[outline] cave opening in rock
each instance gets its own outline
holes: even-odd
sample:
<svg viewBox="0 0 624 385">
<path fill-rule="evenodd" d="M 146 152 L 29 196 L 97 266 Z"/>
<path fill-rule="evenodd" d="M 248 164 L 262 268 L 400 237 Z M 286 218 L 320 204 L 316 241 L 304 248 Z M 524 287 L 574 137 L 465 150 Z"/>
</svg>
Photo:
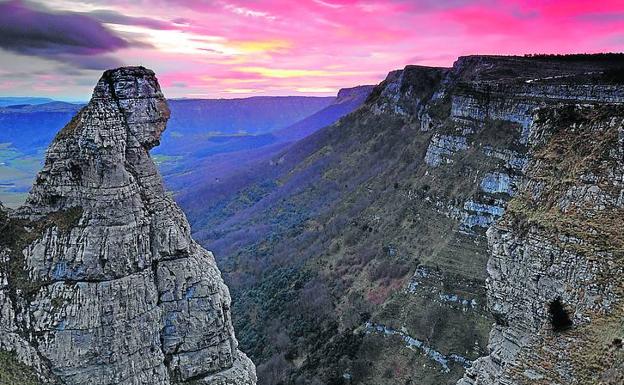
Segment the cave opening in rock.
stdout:
<svg viewBox="0 0 624 385">
<path fill-rule="evenodd" d="M 569 316 L 568 312 L 564 307 L 560 299 L 558 298 L 551 302 L 549 306 L 549 311 L 551 319 L 551 323 L 553 330 L 557 332 L 565 330 L 571 327 L 573 323 Z"/>
</svg>

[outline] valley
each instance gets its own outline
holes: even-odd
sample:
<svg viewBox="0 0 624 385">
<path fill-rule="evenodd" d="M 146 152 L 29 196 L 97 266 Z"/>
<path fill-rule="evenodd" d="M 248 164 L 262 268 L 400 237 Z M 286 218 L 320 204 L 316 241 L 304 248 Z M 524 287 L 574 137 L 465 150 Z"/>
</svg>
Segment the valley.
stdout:
<svg viewBox="0 0 624 385">
<path fill-rule="evenodd" d="M 262 97 L 243 99 L 201 100 L 171 100 L 172 117 L 169 129 L 165 135 L 162 145 L 153 153 L 157 164 L 176 190 L 188 182 L 175 183 L 179 179 L 198 167 L 207 168 L 217 158 L 225 156 L 228 163 L 222 163 L 219 169 L 228 174 L 231 167 L 226 164 L 235 165 L 245 161 L 254 150 L 263 153 L 272 146 L 283 147 L 296 138 L 300 138 L 310 133 L 301 131 L 308 127 L 311 132 L 347 113 L 363 102 L 366 92 L 354 99 L 326 97 Z M 57 133 L 83 105 L 30 98 L 0 98 L 0 162 L 0 200 L 9 207 L 16 207 L 23 203 L 36 173 L 42 164 L 46 148 Z M 306 118 L 301 124 L 301 128 L 291 127 Z M 34 104 L 9 104 L 18 102 Z M 194 179 L 202 176 L 193 174 Z"/>
<path fill-rule="evenodd" d="M 550 0 L 140 0 L 0 0 L 0 385 L 624 385 L 624 1 Z"/>
<path fill-rule="evenodd" d="M 245 99 L 229 101 L 172 100 L 170 125 L 151 153 L 170 192 L 190 222 L 194 240 L 212 252 L 232 296 L 232 325 L 242 350 L 256 363 L 259 385 L 296 384 L 522 384 L 535 380 L 551 383 L 600 383 L 585 362 L 604 371 L 608 384 L 617 384 L 623 355 L 617 346 L 621 287 L 616 278 L 621 270 L 620 240 L 622 124 L 618 121 L 624 97 L 622 55 L 461 56 L 450 68 L 410 65 L 390 73 L 381 84 L 340 90 L 336 98 Z M 39 166 L 48 139 L 62 140 L 51 127 L 79 110 L 81 106 L 57 102 L 0 108 L 0 122 L 24 120 L 24 131 L 4 130 L 0 146 L 5 204 L 17 206 Z M 165 319 L 165 330 L 175 331 L 176 318 Z M 33 134 L 43 121 L 48 137 Z M 287 115 L 279 114 L 281 103 L 289 103 Z M 254 107 L 264 112 L 256 121 Z M 44 203 L 56 205 L 52 196 Z"/>
<path fill-rule="evenodd" d="M 618 56 L 582 56 L 574 57 L 510 57 L 480 56 L 462 57 L 450 69 L 412 66 L 391 73 L 373 92 L 362 108 L 278 153 L 268 162 L 258 162 L 245 174 L 220 181 L 224 184 L 242 186 L 238 191 L 219 194 L 214 182 L 176 196 L 189 218 L 196 238 L 214 252 L 234 296 L 235 323 L 242 346 L 257 363 L 260 384 L 280 383 L 453 384 L 463 376 L 465 364 L 487 354 L 490 326 L 498 321 L 487 306 L 486 267 L 490 256 L 486 231 L 505 215 L 507 203 L 519 193 L 531 158 L 531 130 L 535 112 L 544 107 L 581 103 L 620 103 L 623 97 Z M 464 357 L 462 362 L 450 360 L 443 368 L 423 350 L 406 348 L 405 337 L 419 341 L 442 357 Z M 392 333 L 370 333 L 366 325 L 382 325 Z"/>
</svg>

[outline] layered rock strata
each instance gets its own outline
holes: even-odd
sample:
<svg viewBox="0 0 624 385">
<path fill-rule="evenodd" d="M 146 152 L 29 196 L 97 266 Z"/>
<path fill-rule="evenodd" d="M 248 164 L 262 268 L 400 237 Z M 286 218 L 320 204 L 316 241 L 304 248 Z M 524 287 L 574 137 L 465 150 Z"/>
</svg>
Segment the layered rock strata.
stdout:
<svg viewBox="0 0 624 385">
<path fill-rule="evenodd" d="M 530 159 L 519 195 L 510 202 L 506 214 L 488 232 L 491 255 L 488 265 L 488 302 L 497 322 L 490 334 L 489 356 L 479 359 L 460 382 L 461 385 L 489 384 L 621 384 L 624 380 L 624 307 L 622 303 L 624 292 L 624 244 L 622 239 L 624 207 L 624 108 L 620 105 L 551 106 L 536 113 L 528 137 Z"/>
<path fill-rule="evenodd" d="M 410 67 L 388 75 L 374 110 L 378 115 L 390 112 L 403 117 L 407 124 L 417 125 L 423 134 L 432 133 L 423 160 L 428 166 L 425 177 L 449 170 L 462 165 L 466 171 L 478 170 L 475 176 L 468 174 L 447 184 L 477 186 L 479 190 L 469 199 L 457 202 L 426 197 L 439 212 L 460 222 L 459 231 L 477 238 L 486 230 L 491 255 L 487 267 L 487 297 L 495 322 L 489 338 L 488 356 L 477 360 L 461 381 L 460 385 L 521 384 L 617 384 L 624 382 L 624 331 L 624 308 L 621 302 L 624 286 L 622 279 L 624 248 L 621 242 L 623 193 L 622 106 L 624 99 L 621 64 L 594 59 L 586 61 L 538 61 L 524 58 L 490 57 L 465 57 L 459 59 L 434 88 L 420 79 L 416 84 L 409 81 L 420 76 L 413 73 L 439 74 L 440 69 Z M 485 159 L 470 165 L 471 158 L 483 155 L 498 164 L 493 167 Z"/>
<path fill-rule="evenodd" d="M 11 352 L 35 370 L 44 382 L 71 384 L 167 384 L 192 382 L 196 384 L 248 385 L 255 384 L 255 370 L 250 360 L 238 350 L 230 316 L 230 296 L 211 254 L 192 240 L 187 219 L 164 189 L 161 178 L 148 152 L 158 143 L 169 116 L 169 109 L 153 72 L 139 66 L 106 71 L 96 86 L 91 100 L 56 137 L 47 152 L 45 165 L 37 177 L 26 204 L 15 212 L 3 215 L 3 233 L 0 248 L 3 263 L 0 272 L 0 349 Z"/>
</svg>

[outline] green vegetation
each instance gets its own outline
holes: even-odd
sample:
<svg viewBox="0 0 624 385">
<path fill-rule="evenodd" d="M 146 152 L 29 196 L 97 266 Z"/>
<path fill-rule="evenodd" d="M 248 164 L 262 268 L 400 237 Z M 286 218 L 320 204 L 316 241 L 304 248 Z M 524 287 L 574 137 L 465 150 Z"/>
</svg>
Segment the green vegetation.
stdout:
<svg viewBox="0 0 624 385">
<path fill-rule="evenodd" d="M 374 334 L 366 337 L 358 351 L 358 356 L 367 358 L 355 360 L 350 371 L 354 383 L 386 384 L 390 383 L 410 385 L 431 384 L 442 385 L 454 385 L 463 374 L 464 370 L 460 365 L 451 365 L 451 373 L 445 373 L 440 370 L 440 365 L 421 354 L 403 346 L 404 342 L 396 336 L 389 338 Z M 390 356 L 386 352 L 391 352 Z"/>
<path fill-rule="evenodd" d="M 313 136 L 314 146 L 305 155 L 293 154 L 298 160 L 273 180 L 246 188 L 194 224 L 207 231 L 198 237 L 209 249 L 214 249 L 227 282 L 233 292 L 235 325 L 241 346 L 257 363 L 262 384 L 347 384 L 349 375 L 353 384 L 455 383 L 464 371 L 460 365 L 452 365 L 451 373 L 442 373 L 440 365 L 396 339 L 363 333 L 362 327 L 368 320 L 398 329 L 406 328 L 411 336 L 422 340 L 443 354 L 459 354 L 472 360 L 486 353 L 487 337 L 493 320 L 485 306 L 485 267 L 488 255 L 484 228 L 474 228 L 467 232 L 459 231 L 461 218 L 454 214 L 468 200 L 509 199 L 506 195 L 487 196 L 478 185 L 487 171 L 505 168 L 505 161 L 486 155 L 486 148 L 527 151 L 518 141 L 522 129 L 518 124 L 487 120 L 466 137 L 470 147 L 450 156 L 451 163 L 431 168 L 423 159 L 433 135 L 460 135 L 469 123 L 448 120 L 450 105 L 446 98 L 439 107 L 435 131 L 422 132 L 418 121 L 409 114 L 408 122 L 393 112 L 375 114 L 365 107 Z M 437 279 L 422 283 L 422 289 L 414 293 L 405 292 L 411 277 L 420 266 L 437 272 Z M 456 303 L 440 300 L 444 294 L 474 300 L 478 305 L 466 309 Z M 229 244 L 223 250 L 213 244 Z"/>
<path fill-rule="evenodd" d="M 30 368 L 19 362 L 15 357 L 13 353 L 0 350 L 0 385 L 37 385 L 41 382 L 38 381 L 34 371 Z"/>
<path fill-rule="evenodd" d="M 22 250 L 34 241 L 42 236 L 43 232 L 48 228 L 55 226 L 61 231 L 65 232 L 77 225 L 82 215 L 82 208 L 75 207 L 67 210 L 51 213 L 47 216 L 39 220 L 32 222 L 25 220 L 9 218 L 4 211 L 0 210 L 0 247 L 10 250 L 10 255 L 7 266 L 1 266 L 8 271 L 9 286 L 10 290 L 19 290 L 29 296 L 35 295 L 42 285 L 45 283 L 39 279 L 31 277 L 27 269 L 25 259 Z"/>
</svg>

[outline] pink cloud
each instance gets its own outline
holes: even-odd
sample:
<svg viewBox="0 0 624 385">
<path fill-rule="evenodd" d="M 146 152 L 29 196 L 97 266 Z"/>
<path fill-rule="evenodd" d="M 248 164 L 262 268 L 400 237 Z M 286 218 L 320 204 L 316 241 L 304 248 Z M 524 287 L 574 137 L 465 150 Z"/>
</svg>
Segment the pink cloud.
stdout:
<svg viewBox="0 0 624 385">
<path fill-rule="evenodd" d="M 196 94 L 228 97 L 234 91 L 273 94 L 278 93 L 293 94 L 307 90 L 324 90 L 380 81 L 388 71 L 410 64 L 450 66 L 457 56 L 467 54 L 504 54 L 621 51 L 624 42 L 624 13 L 624 2 L 612 0 L 596 2 L 576 0 L 513 0 L 505 1 L 483 0 L 255 0 L 226 0 L 206 1 L 196 0 L 114 1 L 90 0 L 95 3 L 91 16 L 122 38 L 145 43 L 115 51 L 116 59 L 126 64 L 141 64 L 155 69 L 169 97 Z M 75 9 L 89 16 L 89 11 Z"/>
</svg>

